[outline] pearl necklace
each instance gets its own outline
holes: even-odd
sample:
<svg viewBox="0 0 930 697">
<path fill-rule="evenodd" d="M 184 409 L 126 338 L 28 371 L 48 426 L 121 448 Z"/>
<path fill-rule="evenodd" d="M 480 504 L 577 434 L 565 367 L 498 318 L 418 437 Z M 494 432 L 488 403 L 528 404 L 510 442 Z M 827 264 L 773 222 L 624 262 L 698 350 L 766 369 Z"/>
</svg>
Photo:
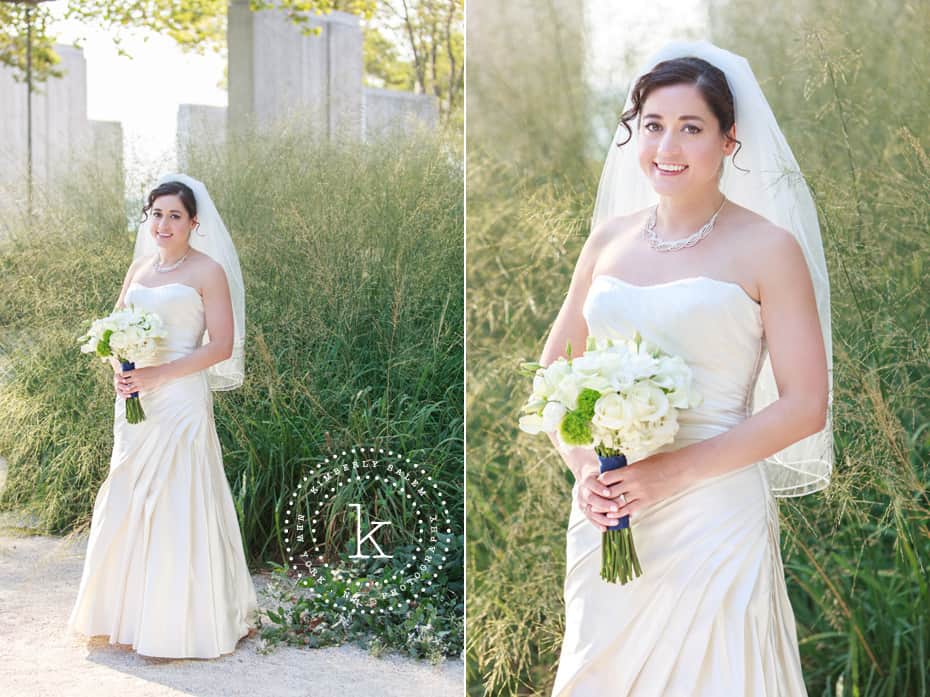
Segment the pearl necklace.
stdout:
<svg viewBox="0 0 930 697">
<path fill-rule="evenodd" d="M 173 270 L 179 267 L 183 263 L 190 253 L 191 249 L 189 248 L 187 252 L 177 261 L 167 266 L 162 265 L 160 258 L 156 259 L 154 266 L 154 271 L 161 273 L 165 273 Z"/>
<path fill-rule="evenodd" d="M 653 209 L 641 232 L 641 236 L 648 241 L 651 247 L 658 251 L 674 251 L 684 248 L 693 246 L 706 237 L 713 230 L 717 217 L 727 200 L 725 196 L 723 202 L 707 223 L 696 232 L 686 238 L 672 241 L 665 241 L 660 239 L 655 231 L 658 203 Z"/>
</svg>

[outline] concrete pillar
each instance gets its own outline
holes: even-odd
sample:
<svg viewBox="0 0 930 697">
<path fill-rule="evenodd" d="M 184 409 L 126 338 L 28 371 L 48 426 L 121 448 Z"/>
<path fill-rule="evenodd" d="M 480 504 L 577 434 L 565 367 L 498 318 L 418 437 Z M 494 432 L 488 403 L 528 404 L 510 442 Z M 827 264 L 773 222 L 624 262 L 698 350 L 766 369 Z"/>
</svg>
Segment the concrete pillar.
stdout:
<svg viewBox="0 0 930 697">
<path fill-rule="evenodd" d="M 358 17 L 341 11 L 311 18 L 306 26 L 321 28 L 321 35 L 304 36 L 302 27 L 290 21 L 284 12 L 276 9 L 250 12 L 247 0 L 232 0 L 229 6 L 228 25 L 229 67 L 229 126 L 234 132 L 252 125 L 258 128 L 269 128 L 278 120 L 298 115 L 302 122 L 321 134 L 331 138 L 343 135 L 361 138 L 362 78 L 362 35 Z"/>
</svg>

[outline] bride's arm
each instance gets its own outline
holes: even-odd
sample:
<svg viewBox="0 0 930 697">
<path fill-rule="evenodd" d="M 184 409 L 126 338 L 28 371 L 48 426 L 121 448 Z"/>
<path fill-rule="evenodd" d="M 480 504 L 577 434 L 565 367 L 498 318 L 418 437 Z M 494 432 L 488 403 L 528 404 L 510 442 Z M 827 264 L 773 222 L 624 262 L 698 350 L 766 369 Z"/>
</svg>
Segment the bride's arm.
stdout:
<svg viewBox="0 0 930 697">
<path fill-rule="evenodd" d="M 205 369 L 232 356 L 234 332 L 234 323 L 231 299 L 227 280 L 223 267 L 214 262 L 210 265 L 202 286 L 206 326 L 210 339 L 207 344 L 176 360 L 157 366 L 161 371 L 161 376 L 165 381 L 179 378 Z"/>
<path fill-rule="evenodd" d="M 828 378 L 826 356 L 813 285 L 803 253 L 795 238 L 787 231 L 775 227 L 771 234 L 761 235 L 766 247 L 758 257 L 767 261 L 759 271 L 763 325 L 779 396 L 776 401 L 726 432 L 677 451 L 689 482 L 716 476 L 764 459 L 809 435 L 819 432 L 825 425 L 828 401 Z"/>
<path fill-rule="evenodd" d="M 608 233 L 606 224 L 592 231 L 582 249 L 575 267 L 567 295 L 551 328 L 539 361 L 543 366 L 547 366 L 560 357 L 566 357 L 567 343 L 570 341 L 572 356 L 577 357 L 584 353 L 588 334 L 587 325 L 582 313 L 583 305 L 591 285 L 597 259 L 603 248 Z M 581 479 L 581 468 L 586 465 L 598 466 L 597 458 L 591 450 L 569 447 L 562 444 L 554 434 L 548 433 L 549 438 L 573 473 L 576 479 Z"/>
<path fill-rule="evenodd" d="M 138 270 L 148 258 L 146 257 L 139 257 L 133 261 L 127 271 L 117 300 L 114 307 L 114 311 L 125 308 L 125 297 L 133 278 Z M 121 373 L 121 364 L 115 357 L 111 356 L 109 361 L 115 373 Z"/>
<path fill-rule="evenodd" d="M 131 263 L 124 278 L 124 281 L 114 308 L 114 310 L 124 309 L 124 305 L 125 297 L 133 278 L 138 270 L 148 259 L 147 257 L 139 257 Z"/>
</svg>

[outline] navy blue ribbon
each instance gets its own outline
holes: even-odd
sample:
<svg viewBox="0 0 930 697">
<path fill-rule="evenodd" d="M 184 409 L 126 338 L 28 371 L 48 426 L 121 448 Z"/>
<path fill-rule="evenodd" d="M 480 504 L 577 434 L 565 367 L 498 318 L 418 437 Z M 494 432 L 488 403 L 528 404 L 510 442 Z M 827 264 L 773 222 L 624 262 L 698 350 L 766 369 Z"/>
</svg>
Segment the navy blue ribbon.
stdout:
<svg viewBox="0 0 930 697">
<path fill-rule="evenodd" d="M 135 369 L 135 362 L 124 361 L 120 363 L 123 371 L 129 371 Z M 138 391 L 131 393 L 130 398 L 135 398 L 139 395 Z"/>
<path fill-rule="evenodd" d="M 622 454 L 617 456 L 598 457 L 600 464 L 600 472 L 602 473 L 628 466 L 626 455 Z M 608 530 L 618 530 L 625 529 L 630 527 L 629 518 L 629 514 L 619 518 L 615 525 L 608 527 Z"/>
</svg>

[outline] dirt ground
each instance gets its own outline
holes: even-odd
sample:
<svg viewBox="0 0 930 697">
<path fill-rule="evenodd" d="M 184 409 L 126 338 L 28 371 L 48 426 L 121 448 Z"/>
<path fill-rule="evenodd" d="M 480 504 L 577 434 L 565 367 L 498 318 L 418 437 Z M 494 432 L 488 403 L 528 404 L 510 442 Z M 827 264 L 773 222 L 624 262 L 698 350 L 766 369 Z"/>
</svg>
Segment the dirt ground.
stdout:
<svg viewBox="0 0 930 697">
<path fill-rule="evenodd" d="M 234 653 L 212 660 L 155 659 L 138 655 L 128 646 L 109 644 L 105 636 L 85 641 L 65 635 L 65 625 L 79 586 L 87 535 L 74 538 L 28 535 L 28 520 L 0 513 L 0 695 L 6 697 L 160 697 L 191 695 L 202 697 L 307 697 L 348 696 L 461 697 L 464 692 L 464 663 L 458 659 L 436 666 L 395 654 L 377 658 L 354 646 L 307 650 L 282 646 L 266 656 L 257 652 L 258 637 L 243 638 Z M 260 604 L 267 577 L 254 575 Z M 0 459 L 0 489 L 5 478 L 5 464 Z"/>
</svg>

